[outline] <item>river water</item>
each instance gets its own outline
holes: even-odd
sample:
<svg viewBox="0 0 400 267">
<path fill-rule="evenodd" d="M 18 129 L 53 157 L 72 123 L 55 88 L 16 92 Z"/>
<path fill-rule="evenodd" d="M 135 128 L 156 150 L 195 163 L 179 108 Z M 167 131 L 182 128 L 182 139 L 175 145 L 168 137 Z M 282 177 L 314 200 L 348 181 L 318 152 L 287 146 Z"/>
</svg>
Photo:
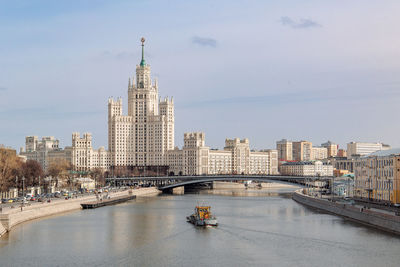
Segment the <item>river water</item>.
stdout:
<svg viewBox="0 0 400 267">
<path fill-rule="evenodd" d="M 36 220 L 16 226 L 10 233 L 0 238 L 0 266 L 400 266 L 400 238 L 390 234 L 307 208 L 291 200 L 289 190 L 254 190 L 235 190 L 203 191 L 199 194 L 171 195 L 139 199 L 118 205 L 91 210 L 82 210 L 44 219 Z M 194 206 L 200 203 L 210 204 L 221 225 L 215 228 L 197 228 L 186 222 L 185 217 L 193 212 Z"/>
</svg>

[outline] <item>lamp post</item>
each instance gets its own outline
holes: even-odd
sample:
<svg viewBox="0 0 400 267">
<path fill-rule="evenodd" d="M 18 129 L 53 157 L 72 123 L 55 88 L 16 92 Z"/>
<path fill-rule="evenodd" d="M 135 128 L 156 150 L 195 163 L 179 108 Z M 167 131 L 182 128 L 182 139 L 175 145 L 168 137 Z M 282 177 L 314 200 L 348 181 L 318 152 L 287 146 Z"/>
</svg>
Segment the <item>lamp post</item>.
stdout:
<svg viewBox="0 0 400 267">
<path fill-rule="evenodd" d="M 26 197 L 25 196 L 24 186 L 25 188 L 24 184 L 25 178 L 23 175 L 22 180 L 23 184 L 22 189 L 23 192 L 22 197 Z M 25 205 L 24 200 L 21 206 L 21 212 L 22 210 L 23 205 L 24 207 L 24 203 Z"/>
<path fill-rule="evenodd" d="M 52 176 L 50 176 L 49 179 L 49 185 L 47 189 L 47 193 L 52 193 L 53 193 L 52 190 Z M 49 191 L 49 186 L 50 188 L 50 192 Z"/>
<path fill-rule="evenodd" d="M 17 194 L 19 197 L 18 188 L 18 176 L 16 176 L 16 182 L 15 186 L 17 189 Z"/>
</svg>

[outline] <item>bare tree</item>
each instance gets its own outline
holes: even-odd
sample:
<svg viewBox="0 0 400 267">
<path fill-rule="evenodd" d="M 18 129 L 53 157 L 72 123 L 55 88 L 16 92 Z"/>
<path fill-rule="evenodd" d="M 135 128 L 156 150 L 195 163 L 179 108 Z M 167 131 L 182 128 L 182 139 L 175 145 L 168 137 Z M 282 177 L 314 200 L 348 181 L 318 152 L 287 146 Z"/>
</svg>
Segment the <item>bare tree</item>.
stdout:
<svg viewBox="0 0 400 267">
<path fill-rule="evenodd" d="M 16 155 L 16 151 L 11 149 L 4 148 L 0 148 L 0 191 L 7 191 L 10 187 L 14 186 L 18 186 L 16 184 L 15 177 L 19 175 L 21 170 L 22 160 Z"/>
<path fill-rule="evenodd" d="M 104 176 L 104 172 L 102 168 L 98 167 L 92 170 L 90 174 L 91 174 L 91 176 L 95 181 L 95 182 L 97 185 L 104 186 L 105 182 Z"/>
<path fill-rule="evenodd" d="M 61 159 L 55 159 L 50 162 L 47 174 L 52 176 L 52 177 L 56 178 L 56 187 L 58 187 L 58 183 L 60 182 L 63 184 L 67 183 L 68 185 L 71 181 L 71 178 L 70 180 L 71 175 L 69 172 L 72 168 L 72 166 L 70 162 L 65 159 L 59 158 Z"/>
<path fill-rule="evenodd" d="M 28 185 L 34 186 L 39 185 L 39 176 L 43 177 L 43 170 L 39 162 L 38 162 L 34 160 L 29 160 L 22 164 L 22 173 L 25 177 L 26 178 L 25 182 L 27 186 Z"/>
</svg>

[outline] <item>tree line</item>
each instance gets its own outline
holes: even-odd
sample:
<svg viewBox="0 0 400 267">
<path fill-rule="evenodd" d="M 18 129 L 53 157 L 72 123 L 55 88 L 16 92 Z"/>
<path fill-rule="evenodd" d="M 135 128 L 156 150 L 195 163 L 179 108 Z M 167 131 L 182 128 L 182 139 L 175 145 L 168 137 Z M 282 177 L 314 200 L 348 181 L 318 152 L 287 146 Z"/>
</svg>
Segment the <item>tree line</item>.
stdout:
<svg viewBox="0 0 400 267">
<path fill-rule="evenodd" d="M 25 163 L 22 158 L 18 157 L 15 150 L 4 148 L 0 148 L 0 192 L 4 192 L 13 187 L 22 188 L 23 184 L 22 177 L 25 177 L 25 186 L 35 186 L 44 185 L 47 183 L 44 177 L 49 176 L 53 177 L 57 187 L 65 185 L 70 186 L 74 186 L 74 177 L 70 172 L 73 168 L 70 162 L 65 159 L 54 159 L 50 162 L 46 172 L 43 169 L 40 163 L 34 160 L 27 160 Z M 100 184 L 104 184 L 104 174 L 101 168 L 95 168 L 89 175 L 96 180 Z"/>
</svg>

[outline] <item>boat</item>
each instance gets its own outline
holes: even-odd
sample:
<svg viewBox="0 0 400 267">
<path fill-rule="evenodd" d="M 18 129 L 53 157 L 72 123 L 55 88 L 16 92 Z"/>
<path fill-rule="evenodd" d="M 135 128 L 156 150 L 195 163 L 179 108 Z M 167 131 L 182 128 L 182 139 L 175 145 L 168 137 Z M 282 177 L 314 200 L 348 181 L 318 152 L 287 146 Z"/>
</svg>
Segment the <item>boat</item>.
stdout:
<svg viewBox="0 0 400 267">
<path fill-rule="evenodd" d="M 212 215 L 210 209 L 212 208 L 209 206 L 196 206 L 195 209 L 195 213 L 187 217 L 187 221 L 195 225 L 196 226 L 217 226 L 218 224 L 216 217 Z"/>
</svg>

